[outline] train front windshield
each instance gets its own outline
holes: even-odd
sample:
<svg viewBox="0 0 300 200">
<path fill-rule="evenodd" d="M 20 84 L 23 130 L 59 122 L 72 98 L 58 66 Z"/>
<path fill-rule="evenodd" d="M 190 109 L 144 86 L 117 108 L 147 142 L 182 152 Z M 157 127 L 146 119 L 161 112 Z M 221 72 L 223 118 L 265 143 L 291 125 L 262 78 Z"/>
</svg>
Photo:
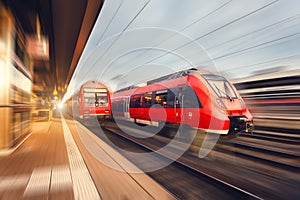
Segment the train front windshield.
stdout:
<svg viewBox="0 0 300 200">
<path fill-rule="evenodd" d="M 84 88 L 84 89 L 84 105 L 87 107 L 92 107 L 97 106 L 95 107 L 102 106 L 107 106 L 108 104 L 108 91 L 105 89 L 86 88 Z"/>
<path fill-rule="evenodd" d="M 232 86 L 224 77 L 215 75 L 202 75 L 208 83 L 211 88 L 216 95 L 219 97 L 217 98 L 237 98 L 237 96 Z"/>
</svg>

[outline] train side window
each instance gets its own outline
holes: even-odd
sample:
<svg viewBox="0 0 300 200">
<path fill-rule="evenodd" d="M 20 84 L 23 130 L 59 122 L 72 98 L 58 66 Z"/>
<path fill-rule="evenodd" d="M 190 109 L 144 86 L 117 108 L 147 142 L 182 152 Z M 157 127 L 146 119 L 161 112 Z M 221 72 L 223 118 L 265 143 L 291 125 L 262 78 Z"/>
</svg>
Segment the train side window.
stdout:
<svg viewBox="0 0 300 200">
<path fill-rule="evenodd" d="M 106 105 L 107 107 L 108 101 L 108 93 L 106 92 L 100 92 L 102 93 L 98 92 L 96 94 L 95 92 L 95 97 L 98 102 L 99 100 L 100 105 Z"/>
<path fill-rule="evenodd" d="M 177 108 L 181 108 L 182 106 L 182 101 L 183 89 L 181 86 L 180 88 L 176 88 L 175 92 L 176 91 L 175 95 L 176 93 L 175 100 L 175 107 Z"/>
<path fill-rule="evenodd" d="M 186 108 L 202 108 L 202 106 L 195 92 L 190 86 L 186 86 L 185 88 L 184 86 L 183 93 L 183 107 Z"/>
<path fill-rule="evenodd" d="M 163 106 L 164 107 L 168 106 L 167 105 L 167 90 L 163 90 L 165 91 L 157 91 L 155 97 L 155 104 L 159 104 Z"/>
<path fill-rule="evenodd" d="M 176 95 L 175 100 L 175 107 L 177 108 L 181 108 L 181 101 Z"/>
<path fill-rule="evenodd" d="M 174 108 L 176 100 L 176 96 L 178 93 L 178 89 L 176 88 L 172 88 L 174 89 L 169 89 L 167 95 L 167 103 L 166 107 L 169 108 Z"/>
<path fill-rule="evenodd" d="M 121 99 L 121 101 L 118 101 L 117 110 L 120 112 L 124 112 L 124 105 L 123 107 L 124 103 Z"/>
<path fill-rule="evenodd" d="M 152 93 L 145 93 L 143 97 L 143 107 L 148 108 L 150 108 L 152 104 Z"/>
<path fill-rule="evenodd" d="M 95 99 L 96 101 L 95 96 L 95 94 L 93 93 L 88 93 L 86 92 L 83 94 L 84 98 L 84 106 L 89 107 L 94 107 L 95 105 Z"/>
<path fill-rule="evenodd" d="M 141 106 L 141 95 L 133 95 L 135 96 L 131 96 L 130 99 L 130 107 L 133 108 L 140 108 Z"/>
<path fill-rule="evenodd" d="M 129 96 L 126 96 L 123 102 L 122 103 L 122 107 L 123 111 L 127 113 L 128 112 L 129 112 L 128 108 L 129 110 L 130 98 Z"/>
<path fill-rule="evenodd" d="M 123 102 L 124 101 L 117 101 L 112 103 L 112 107 L 113 111 L 118 112 L 123 112 L 123 106 L 122 108 Z"/>
</svg>

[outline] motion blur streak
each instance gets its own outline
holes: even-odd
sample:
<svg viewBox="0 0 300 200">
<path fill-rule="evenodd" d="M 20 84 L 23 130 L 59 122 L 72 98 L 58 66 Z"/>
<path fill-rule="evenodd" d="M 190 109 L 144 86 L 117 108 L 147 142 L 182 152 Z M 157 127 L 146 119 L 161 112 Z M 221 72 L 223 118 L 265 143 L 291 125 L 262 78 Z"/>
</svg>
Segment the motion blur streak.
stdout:
<svg viewBox="0 0 300 200">
<path fill-rule="evenodd" d="M 254 75 L 247 78 L 232 81 L 239 90 L 249 108 L 252 112 L 255 118 L 256 126 L 267 126 L 278 129 L 299 129 L 300 121 L 300 70 L 292 70 L 286 71 L 279 70 L 279 71 L 270 73 L 266 72 Z"/>
</svg>

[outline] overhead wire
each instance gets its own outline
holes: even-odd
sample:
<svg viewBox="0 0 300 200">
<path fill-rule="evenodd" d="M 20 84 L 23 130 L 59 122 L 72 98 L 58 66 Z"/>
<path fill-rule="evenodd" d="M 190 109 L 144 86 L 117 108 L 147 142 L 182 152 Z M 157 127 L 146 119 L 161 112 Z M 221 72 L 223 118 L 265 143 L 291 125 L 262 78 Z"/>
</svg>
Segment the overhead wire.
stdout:
<svg viewBox="0 0 300 200">
<path fill-rule="evenodd" d="M 97 59 L 94 63 L 96 63 L 106 55 L 106 54 L 119 39 L 122 35 L 135 20 L 142 12 L 151 1 L 152 0 L 148 0 L 138 12 L 130 21 L 122 31 L 118 34 L 116 38 L 109 46 L 99 58 L 97 58 Z M 87 75 L 93 68 L 92 69 L 93 64 L 92 64 L 90 68 L 86 72 Z"/>
<path fill-rule="evenodd" d="M 274 59 L 261 62 L 258 62 L 253 64 L 240 66 L 241 67 L 230 68 L 232 69 L 223 70 L 223 72 L 225 72 L 235 70 L 242 68 L 246 68 L 255 66 L 265 64 L 276 62 L 283 60 L 296 58 L 300 58 L 300 54 L 293 54 L 295 55 L 287 56 L 283 57 Z"/>
<path fill-rule="evenodd" d="M 226 41 L 211 47 L 210 47 L 205 50 L 210 50 L 223 45 L 239 39 L 249 36 L 249 35 L 263 31 L 269 28 L 273 28 L 277 26 L 282 25 L 285 23 L 289 23 L 289 22 L 294 20 L 300 17 L 300 13 L 295 15 L 294 15 L 284 19 L 268 25 L 256 30 L 252 31 L 240 36 Z"/>
<path fill-rule="evenodd" d="M 141 13 L 151 1 L 152 0 L 148 0 L 138 12 L 126 26 L 117 37 L 105 51 L 100 58 L 98 58 L 96 62 L 94 63 L 96 63 L 103 57 L 104 57 L 109 50 L 117 41 L 121 36 L 127 29 L 135 20 Z M 125 0 L 123 0 L 119 5 L 116 12 L 114 14 L 113 18 L 115 18 L 115 17 L 119 11 L 119 9 Z M 91 65 L 91 66 L 87 71 L 84 72 L 86 72 L 83 78 L 86 77 L 87 74 L 93 69 L 92 67 L 94 65 Z M 113 20 L 112 18 L 111 21 L 106 28 L 106 30 Z M 72 77 L 71 81 L 72 81 L 74 77 Z M 64 98 L 62 99 L 65 99 L 65 95 Z M 83 64 L 84 66 L 84 63 Z M 69 89 L 69 86 L 68 87 Z"/>
<path fill-rule="evenodd" d="M 211 15 L 215 13 L 219 10 L 221 9 L 233 1 L 234 0 L 230 0 L 222 4 L 216 8 L 200 18 L 187 25 L 178 31 L 180 33 L 184 31 L 195 24 L 206 18 Z M 170 40 L 172 38 L 177 35 L 177 31 L 176 33 L 172 34 L 170 37 L 165 40 L 160 41 L 158 44 L 154 45 L 153 44 L 153 49 L 155 49 L 155 46 L 161 45 L 165 42 Z M 135 57 L 139 57 L 143 55 L 149 51 L 144 51 L 142 52 Z M 127 62 L 127 63 L 131 61 L 131 60 Z"/>
<path fill-rule="evenodd" d="M 174 49 L 152 59 L 144 63 L 145 64 L 151 63 L 152 62 L 160 58 L 173 52 L 190 44 L 213 33 L 221 29 L 230 25 L 243 19 L 264 9 L 278 2 L 280 0 L 276 0 L 274 1 L 256 9 L 253 11 L 235 19 L 213 30 L 201 36 L 197 37 L 197 38 Z M 227 2 L 215 10 L 217 10 L 223 7 L 229 3 L 231 1 L 229 1 Z M 184 28 L 182 29 L 185 29 L 196 23 L 196 21 L 192 23 Z M 98 59 L 98 60 L 102 58 L 102 57 Z M 201 19 L 197 20 L 200 21 L 200 20 Z"/>
<path fill-rule="evenodd" d="M 96 43 L 98 44 L 99 42 L 103 37 L 105 33 L 111 24 L 113 20 L 116 16 L 120 9 L 122 5 L 125 0 L 122 0 L 120 4 L 119 4 L 112 17 L 107 25 L 104 29 L 104 30 L 99 38 Z M 72 79 L 74 78 L 75 80 L 78 74 L 77 73 L 77 72 L 76 70 L 72 77 Z"/>
<path fill-rule="evenodd" d="M 226 58 L 233 55 L 237 54 L 240 55 L 242 53 L 248 53 L 247 51 L 251 49 L 256 51 L 260 49 L 273 47 L 276 46 L 281 45 L 284 41 L 280 43 L 276 43 L 276 44 L 265 47 L 263 47 L 260 46 L 263 46 L 271 43 L 280 41 L 285 39 L 294 37 L 295 36 L 299 36 L 300 34 L 300 32 L 298 32 L 293 34 L 285 36 L 272 40 L 266 42 L 251 46 L 241 50 L 227 54 L 214 58 L 212 58 L 209 60 L 203 62 L 203 63 L 217 60 L 222 58 Z M 241 67 L 235 67 L 231 69 L 224 70 L 224 71 L 235 70 L 239 68 L 246 67 L 248 66 L 243 66 Z M 294 57 L 296 56 L 292 56 L 290 57 Z M 300 37 L 295 37 L 298 38 Z M 257 47 L 262 47 L 259 48 Z"/>
<path fill-rule="evenodd" d="M 245 34 L 242 36 L 226 41 L 221 44 L 220 43 L 220 47 L 222 44 L 227 43 L 230 41 L 233 41 L 250 35 L 266 29 L 266 27 L 268 27 L 268 28 L 276 26 L 285 24 L 298 18 L 299 18 L 300 14 L 297 14 L 279 21 L 269 25 L 265 27 L 260 29 L 258 29 L 249 33 Z M 292 35 L 284 36 L 283 38 L 279 38 L 274 41 L 270 41 L 265 44 L 265 45 L 269 43 L 276 42 L 276 40 L 283 40 L 287 38 L 293 37 L 294 35 L 293 33 Z M 247 49 L 241 49 L 237 51 L 236 50 L 236 55 L 237 54 L 241 52 L 249 50 Z M 215 48 L 219 47 L 219 45 L 215 45 L 216 46 L 206 49 L 207 51 Z M 216 58 L 212 58 L 208 61 L 203 61 L 206 62 L 212 61 L 218 59 L 217 56 Z M 241 44 L 237 44 L 236 46 L 243 46 L 243 41 L 239 43 Z M 247 48 L 254 49 L 258 47 L 252 46 Z M 222 57 L 226 57 L 227 54 L 224 54 L 226 55 L 221 55 Z M 228 53 L 228 56 L 230 56 L 232 52 L 230 53 Z M 276 46 L 277 44 L 273 45 L 270 45 L 272 46 Z M 263 46 L 263 44 L 258 45 L 261 46 Z M 268 47 L 267 48 L 270 47 L 271 46 L 266 46 Z M 298 33 L 294 34 L 297 35 Z M 173 61 L 176 62 L 176 61 L 177 60 Z M 266 47 L 262 47 L 265 48 L 266 48 Z M 261 49 L 260 47 L 259 49 Z"/>
<path fill-rule="evenodd" d="M 251 12 L 237 18 L 223 25 L 196 38 L 189 42 L 179 46 L 171 51 L 167 52 L 148 61 L 144 64 L 152 62 L 168 54 L 184 47 L 211 34 L 216 32 L 241 20 L 262 10 L 278 2 L 280 0 L 275 0 Z M 97 60 L 95 63 L 102 59 L 112 47 L 119 39 L 121 36 L 131 25 L 142 12 L 150 2 L 152 0 L 148 0 L 144 5 L 139 11 L 131 20 L 127 25 L 116 38 L 104 52 Z M 223 4 L 222 5 L 206 15 L 199 19 L 186 26 L 182 29 L 179 31 L 183 31 L 197 23 L 209 15 L 210 15 L 228 4 L 233 0 L 230 0 Z M 121 7 L 121 4 L 125 1 L 123 0 L 119 6 L 102 34 L 99 39 L 98 42 L 102 39 L 105 33 L 108 28 L 112 23 L 115 18 Z M 90 69 L 86 71 L 86 75 L 92 70 L 91 67 Z M 282 22 L 277 22 L 280 23 Z"/>
<path fill-rule="evenodd" d="M 150 63 L 158 59 L 167 55 L 171 52 L 176 51 L 195 42 L 196 41 L 205 37 L 213 33 L 218 31 L 219 30 L 235 23 L 245 18 L 262 10 L 280 1 L 278 0 L 276 0 L 261 7 L 253 11 L 235 19 L 207 33 L 196 38 L 195 39 L 184 44 L 179 46 L 176 48 L 168 52 L 164 53 L 163 54 L 152 59 L 144 63 L 146 64 Z"/>
<path fill-rule="evenodd" d="M 267 44 L 275 42 L 289 38 L 300 34 L 300 32 L 296 32 L 298 33 L 295 33 L 285 36 L 275 39 L 265 42 L 255 45 L 249 47 L 233 52 L 225 54 L 224 55 L 213 58 L 210 60 L 216 60 L 226 57 L 234 55 L 248 50 L 253 49 L 258 47 L 263 46 Z"/>
<path fill-rule="evenodd" d="M 115 11 L 112 18 L 110 20 L 108 24 L 103 31 L 101 35 L 97 41 L 97 44 L 101 41 L 104 35 L 114 19 L 119 11 L 122 5 L 125 0 L 122 0 L 121 2 Z"/>
</svg>

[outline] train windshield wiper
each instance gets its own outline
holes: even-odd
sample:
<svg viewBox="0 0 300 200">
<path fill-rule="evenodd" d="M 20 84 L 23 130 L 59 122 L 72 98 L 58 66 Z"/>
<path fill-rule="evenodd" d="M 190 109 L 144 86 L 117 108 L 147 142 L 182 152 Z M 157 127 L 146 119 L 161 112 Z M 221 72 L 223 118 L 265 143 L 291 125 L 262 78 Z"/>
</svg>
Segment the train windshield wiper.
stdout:
<svg viewBox="0 0 300 200">
<path fill-rule="evenodd" d="M 218 90 L 219 94 L 219 97 L 223 97 L 222 94 L 226 96 L 227 99 L 231 100 L 232 99 L 226 92 L 222 90 L 214 84 L 214 87 Z"/>
</svg>

